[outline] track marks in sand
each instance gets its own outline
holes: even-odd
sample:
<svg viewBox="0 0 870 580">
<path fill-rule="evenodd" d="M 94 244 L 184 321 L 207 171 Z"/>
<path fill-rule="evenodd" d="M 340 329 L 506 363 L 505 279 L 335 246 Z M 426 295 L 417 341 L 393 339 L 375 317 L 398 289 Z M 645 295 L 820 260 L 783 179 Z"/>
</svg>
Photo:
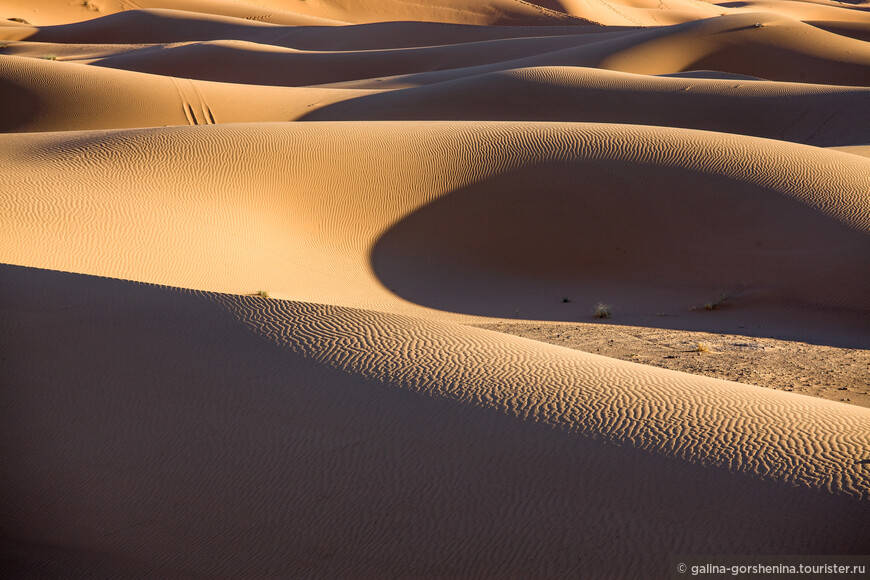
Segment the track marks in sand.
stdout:
<svg viewBox="0 0 870 580">
<path fill-rule="evenodd" d="M 430 85 L 389 91 L 350 90 L 304 87 L 274 87 L 200 81 L 11 56 L 4 59 L 7 65 L 0 70 L 0 91 L 9 107 L 0 113 L 0 129 L 7 131 L 50 131 L 172 125 L 223 122 L 281 121 L 298 119 L 314 121 L 473 120 L 596 122 L 678 127 L 749 135 L 821 146 L 845 146 L 867 142 L 870 113 L 870 89 L 762 81 L 738 82 L 723 79 L 656 77 L 578 67 L 538 67 L 495 72 Z M 108 92 L 114 103 L 110 111 L 89 106 Z"/>
<path fill-rule="evenodd" d="M 213 114 L 196 84 L 196 81 L 189 79 L 178 79 L 174 77 L 170 77 L 178 92 L 185 115 L 190 125 L 201 125 L 210 124 L 214 125 L 216 122 Z M 197 117 L 197 109 L 200 113 L 200 117 Z"/>
</svg>

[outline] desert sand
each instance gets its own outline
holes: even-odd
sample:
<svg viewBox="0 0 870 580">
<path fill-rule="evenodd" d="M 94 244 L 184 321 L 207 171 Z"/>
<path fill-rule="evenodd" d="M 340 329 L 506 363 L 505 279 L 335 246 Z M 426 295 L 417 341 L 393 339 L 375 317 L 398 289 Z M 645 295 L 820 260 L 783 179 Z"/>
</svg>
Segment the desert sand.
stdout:
<svg viewBox="0 0 870 580">
<path fill-rule="evenodd" d="M 4 578 L 178 578 L 666 578 L 678 554 L 870 554 L 870 120 L 870 3 L 863 1 L 540 0 L 245 0 L 10 0 L 0 5 L 0 318 L 2 373 L 0 488 Z"/>
</svg>

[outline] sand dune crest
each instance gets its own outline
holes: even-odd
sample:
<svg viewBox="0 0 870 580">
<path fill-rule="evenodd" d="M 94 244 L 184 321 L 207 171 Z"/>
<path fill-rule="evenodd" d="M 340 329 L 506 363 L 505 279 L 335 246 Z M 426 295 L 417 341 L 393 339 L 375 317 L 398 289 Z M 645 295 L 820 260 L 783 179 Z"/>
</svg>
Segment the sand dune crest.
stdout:
<svg viewBox="0 0 870 580">
<path fill-rule="evenodd" d="M 868 1 L 553 0 L 9 0 L 0 6 L 0 528 L 3 578 L 664 578 L 675 554 L 867 554 L 870 512 L 870 411 L 865 381 L 870 324 L 870 9 Z"/>
</svg>

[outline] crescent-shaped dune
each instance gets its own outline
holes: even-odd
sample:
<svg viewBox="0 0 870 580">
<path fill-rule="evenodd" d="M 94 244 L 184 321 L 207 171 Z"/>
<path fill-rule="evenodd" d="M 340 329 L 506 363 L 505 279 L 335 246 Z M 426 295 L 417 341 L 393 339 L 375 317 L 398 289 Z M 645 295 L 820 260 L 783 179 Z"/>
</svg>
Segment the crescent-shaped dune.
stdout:
<svg viewBox="0 0 870 580">
<path fill-rule="evenodd" d="M 0 7 L 0 565 L 3 578 L 665 578 L 678 555 L 857 555 L 870 553 L 870 390 L 863 386 L 870 335 L 870 7 L 866 1 L 521 0 L 90 0 L 81 3 L 11 0 Z M 648 331 L 704 331 L 734 342 L 728 360 L 786 378 L 769 388 L 648 366 L 496 332 L 509 318 L 513 332 L 545 322 L 554 333 L 585 321 L 591 333 L 623 328 L 642 352 Z M 781 345 L 800 343 L 805 357 L 786 370 L 788 356 L 762 357 L 775 336 Z M 688 352 L 656 339 L 657 350 L 713 362 L 719 354 L 705 342 Z M 799 386 L 798 382 L 823 373 L 839 380 Z M 823 361 L 802 376 L 807 360 Z"/>
<path fill-rule="evenodd" d="M 863 318 L 870 309 L 866 253 L 870 247 L 870 174 L 866 158 L 805 146 L 718 133 L 624 125 L 457 122 L 431 123 L 367 123 L 338 122 L 215 126 L 59 134 L 49 133 L 0 137 L 4 161 L 0 179 L 7 211 L 2 226 L 9 233 L 1 248 L 8 262 L 108 276 L 214 291 L 244 293 L 265 287 L 286 298 L 412 312 L 418 304 L 452 312 L 510 317 L 516 308 L 534 318 L 547 317 L 554 286 L 569 288 L 587 304 L 604 291 L 637 313 L 689 307 L 725 288 L 744 288 L 746 306 L 774 301 L 848 310 Z M 216 172 L 213 159 L 232 159 L 232 166 Z M 519 228 L 534 234 L 517 239 Z M 94 231 L 81 224 L 105 224 Z"/>
</svg>

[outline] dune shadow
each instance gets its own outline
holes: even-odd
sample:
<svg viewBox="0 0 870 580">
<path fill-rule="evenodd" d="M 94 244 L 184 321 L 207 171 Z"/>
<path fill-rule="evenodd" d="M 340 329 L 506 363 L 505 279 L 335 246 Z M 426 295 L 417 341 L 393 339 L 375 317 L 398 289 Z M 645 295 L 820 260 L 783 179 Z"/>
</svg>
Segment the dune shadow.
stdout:
<svg viewBox="0 0 870 580">
<path fill-rule="evenodd" d="M 757 319 L 779 316 L 783 333 L 822 312 L 834 328 L 837 316 L 858 322 L 859 334 L 868 330 L 867 282 L 870 278 L 870 238 L 791 198 L 760 186 L 678 168 L 604 161 L 544 163 L 505 173 L 451 192 L 402 219 L 378 240 L 370 252 L 371 267 L 384 286 L 406 300 L 439 310 L 481 316 L 538 320 L 593 321 L 592 308 L 599 301 L 614 305 L 613 323 L 722 332 L 743 326 L 750 335 Z M 712 315 L 692 311 L 724 293 L 730 296 L 727 307 Z M 832 344 L 850 344 L 854 338 L 838 337 L 836 333 L 810 332 L 803 339 Z"/>
<path fill-rule="evenodd" d="M 0 79 L 0 98 L 3 104 L 0 108 L 0 133 L 16 132 L 18 128 L 26 126 L 39 116 L 39 102 L 32 93 L 13 82 Z"/>
<path fill-rule="evenodd" d="M 2 464 L 5 473 L 2 523 L 6 532 L 0 544 L 8 577 L 230 576 L 279 578 L 299 569 L 323 577 L 379 576 L 402 577 L 456 576 L 474 569 L 491 578 L 513 573 L 601 577 L 605 571 L 628 577 L 639 569 L 665 569 L 661 555 L 674 549 L 785 553 L 867 550 L 867 538 L 858 533 L 868 508 L 859 500 L 752 477 L 595 440 L 518 417 L 389 384 L 331 365 L 327 349 L 303 355 L 235 318 L 229 311 L 256 305 L 253 298 L 207 295 L 133 282 L 12 266 L 0 266 L 0 334 L 3 338 Z M 300 307 L 276 301 L 272 311 L 252 309 L 250 322 L 284 324 L 300 315 Z M 584 559 L 579 554 L 601 553 L 602 537 L 611 539 L 606 550 L 639 552 L 635 559 Z M 303 317 L 316 324 L 325 308 L 309 305 Z M 835 523 L 836 534 L 807 533 Z"/>
<path fill-rule="evenodd" d="M 0 544 L 8 577 L 206 576 L 277 577 L 302 568 L 327 577 L 374 576 L 455 576 L 458 570 L 482 569 L 495 578 L 519 570 L 529 577 L 551 568 L 571 571 L 573 576 L 601 576 L 601 571 L 649 569 L 676 543 L 692 549 L 743 550 L 863 550 L 868 542 L 858 532 L 862 502 L 656 455 L 628 446 L 613 446 L 502 413 L 414 392 L 329 365 L 326 350 L 303 355 L 242 323 L 226 310 L 253 304 L 253 298 L 212 296 L 133 282 L 12 266 L 0 266 L 0 334 L 5 340 L 1 463 L 10 476 L 4 484 L 2 524 L 7 533 Z M 613 539 L 612 551 L 643 545 L 642 560 L 590 562 L 577 556 L 600 544 L 602 536 Z M 253 319 L 279 323 L 300 313 L 291 303 L 276 302 L 270 312 L 252 310 Z M 850 541 L 816 533 L 806 545 L 794 527 L 811 530 L 832 520 Z M 798 516 L 781 517 L 783 506 L 803 506 Z M 312 306 L 306 315 L 315 320 L 324 309 Z M 685 510 L 688 501 L 705 510 Z"/>
</svg>

